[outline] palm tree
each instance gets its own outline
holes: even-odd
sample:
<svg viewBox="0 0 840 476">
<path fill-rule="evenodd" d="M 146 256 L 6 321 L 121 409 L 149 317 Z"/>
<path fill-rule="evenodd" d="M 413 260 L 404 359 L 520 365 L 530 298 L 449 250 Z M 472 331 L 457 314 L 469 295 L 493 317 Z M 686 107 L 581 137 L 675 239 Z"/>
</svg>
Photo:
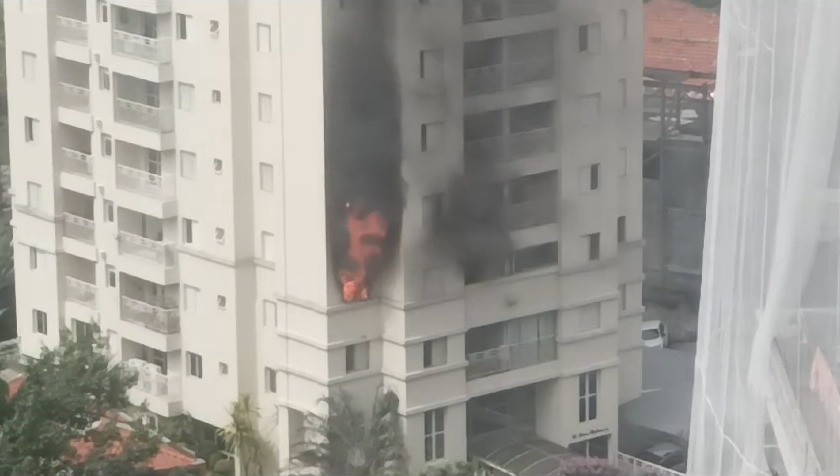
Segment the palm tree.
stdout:
<svg viewBox="0 0 840 476">
<path fill-rule="evenodd" d="M 377 394 L 371 413 L 370 425 L 366 425 L 364 416 L 352 408 L 350 396 L 341 391 L 335 396 L 322 399 L 329 409 L 326 417 L 310 412 L 304 420 L 305 439 L 298 454 L 292 458 L 291 465 L 293 472 L 299 471 L 304 475 L 314 470 L 325 476 L 402 476 L 407 474 L 406 457 L 398 409 L 399 399 L 392 391 Z"/>
<path fill-rule="evenodd" d="M 232 404 L 228 413 L 232 421 L 227 426 L 218 430 L 218 434 L 223 440 L 228 450 L 238 456 L 242 476 L 263 476 L 263 463 L 269 455 L 269 446 L 260 433 L 256 424 L 259 420 L 259 413 L 252 401 L 250 395 L 240 395 L 239 400 Z"/>
</svg>

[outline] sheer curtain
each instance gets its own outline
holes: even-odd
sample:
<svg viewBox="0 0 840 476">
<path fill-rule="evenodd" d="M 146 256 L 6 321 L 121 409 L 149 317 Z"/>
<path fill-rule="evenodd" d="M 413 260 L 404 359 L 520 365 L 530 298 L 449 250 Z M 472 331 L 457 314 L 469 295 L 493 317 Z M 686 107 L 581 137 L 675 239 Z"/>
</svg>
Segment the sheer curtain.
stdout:
<svg viewBox="0 0 840 476">
<path fill-rule="evenodd" d="M 689 453 L 689 475 L 840 474 L 840 394 L 837 390 L 840 336 L 840 154 L 837 143 L 840 108 L 840 0 L 723 0 L 709 185 L 695 381 Z"/>
</svg>

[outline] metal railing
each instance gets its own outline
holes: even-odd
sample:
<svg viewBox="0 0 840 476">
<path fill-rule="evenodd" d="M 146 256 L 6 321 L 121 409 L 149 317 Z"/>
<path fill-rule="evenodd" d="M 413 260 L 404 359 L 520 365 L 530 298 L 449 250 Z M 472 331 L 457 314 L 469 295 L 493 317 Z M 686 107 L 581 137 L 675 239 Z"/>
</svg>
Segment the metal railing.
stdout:
<svg viewBox="0 0 840 476">
<path fill-rule="evenodd" d="M 70 301 L 76 302 L 92 308 L 95 308 L 97 304 L 97 289 L 96 285 L 79 279 L 68 276 L 65 277 L 67 299 Z"/>
<path fill-rule="evenodd" d="M 63 213 L 64 233 L 65 237 L 76 239 L 89 243 L 93 243 L 94 241 L 95 224 L 93 220 L 89 219 L 66 212 Z"/>
<path fill-rule="evenodd" d="M 117 188 L 137 192 L 146 195 L 158 198 L 170 198 L 174 196 L 175 190 L 174 176 L 157 174 L 123 165 L 119 164 L 116 166 L 117 180 Z"/>
<path fill-rule="evenodd" d="M 84 21 L 61 16 L 56 16 L 56 33 L 58 39 L 74 43 L 85 45 L 87 44 L 88 36 L 88 24 Z"/>
<path fill-rule="evenodd" d="M 552 336 L 535 340 L 508 345 L 469 354 L 466 357 L 468 364 L 466 375 L 468 380 L 482 377 L 530 366 L 556 359 L 556 339 Z"/>
<path fill-rule="evenodd" d="M 64 82 L 59 82 L 60 93 L 59 98 L 59 105 L 65 107 L 86 112 L 90 112 L 90 92 L 88 88 Z"/>
<path fill-rule="evenodd" d="M 173 306 L 166 308 L 161 307 L 125 296 L 121 296 L 121 319 L 130 322 L 141 325 L 151 330 L 166 334 L 178 333 L 180 330 L 180 323 L 178 306 Z"/>
<path fill-rule="evenodd" d="M 93 161 L 91 155 L 64 147 L 62 147 L 62 169 L 67 172 L 84 176 L 91 177 L 93 173 Z"/>
<path fill-rule="evenodd" d="M 623 453 L 617 453 L 617 464 L 620 469 L 624 470 L 626 475 L 633 476 L 683 476 L 683 473 L 651 463 Z"/>
<path fill-rule="evenodd" d="M 171 108 L 163 108 L 137 102 L 122 98 L 115 98 L 115 120 L 163 132 L 171 131 L 173 126 L 173 112 Z"/>
<path fill-rule="evenodd" d="M 488 93 L 523 84 L 551 79 L 554 75 L 554 59 L 550 55 L 522 60 L 468 69 L 464 70 L 464 95 L 471 95 Z"/>
<path fill-rule="evenodd" d="M 169 63 L 171 60 L 171 40 L 168 38 L 152 38 L 141 35 L 118 30 L 112 30 L 112 41 L 114 53 L 123 54 L 144 60 L 156 63 Z"/>
<path fill-rule="evenodd" d="M 553 127 L 544 128 L 475 140 L 465 142 L 465 162 L 477 165 L 488 161 L 497 162 L 520 159 L 553 152 L 555 148 L 555 140 L 556 134 Z"/>
<path fill-rule="evenodd" d="M 556 0 L 465 0 L 463 7 L 463 21 L 465 24 L 503 19 L 507 18 L 544 13 L 552 11 L 556 8 Z"/>
<path fill-rule="evenodd" d="M 167 267 L 174 265 L 174 254 L 172 244 L 154 240 L 147 238 L 125 231 L 118 231 L 118 250 L 120 254 L 127 254 L 135 256 L 161 264 Z"/>
</svg>

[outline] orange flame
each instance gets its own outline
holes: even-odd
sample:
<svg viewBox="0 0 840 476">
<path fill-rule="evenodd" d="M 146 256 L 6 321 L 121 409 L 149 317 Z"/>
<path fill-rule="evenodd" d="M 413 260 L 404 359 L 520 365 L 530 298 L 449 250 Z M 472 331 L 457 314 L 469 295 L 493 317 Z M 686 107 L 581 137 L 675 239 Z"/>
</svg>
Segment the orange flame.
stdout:
<svg viewBox="0 0 840 476">
<path fill-rule="evenodd" d="M 365 301 L 369 299 L 369 288 L 368 279 L 371 266 L 382 254 L 382 249 L 388 230 L 388 223 L 379 211 L 372 211 L 365 214 L 358 208 L 347 204 L 347 224 L 349 235 L 349 244 L 348 257 L 353 269 L 341 269 L 340 276 L 343 287 L 343 299 L 346 303 Z"/>
</svg>

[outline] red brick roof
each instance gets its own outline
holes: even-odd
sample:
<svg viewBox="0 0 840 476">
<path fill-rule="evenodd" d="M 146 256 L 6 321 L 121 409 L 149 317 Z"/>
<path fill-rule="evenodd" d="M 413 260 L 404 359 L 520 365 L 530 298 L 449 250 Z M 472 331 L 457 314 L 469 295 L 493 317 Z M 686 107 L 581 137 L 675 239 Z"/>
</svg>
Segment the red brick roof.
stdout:
<svg viewBox="0 0 840 476">
<path fill-rule="evenodd" d="M 645 68 L 690 73 L 715 74 L 718 44 L 719 22 L 719 15 L 702 9 L 682 0 L 652 0 L 644 5 L 645 13 Z"/>
</svg>

